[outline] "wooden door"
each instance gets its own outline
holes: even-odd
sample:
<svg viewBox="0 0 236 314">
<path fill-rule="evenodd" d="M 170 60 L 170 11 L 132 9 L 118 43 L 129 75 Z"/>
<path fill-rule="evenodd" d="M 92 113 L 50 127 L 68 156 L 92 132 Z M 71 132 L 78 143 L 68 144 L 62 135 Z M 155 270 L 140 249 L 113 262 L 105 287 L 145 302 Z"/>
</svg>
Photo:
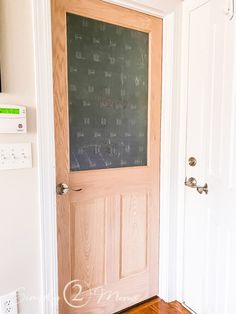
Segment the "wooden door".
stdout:
<svg viewBox="0 0 236 314">
<path fill-rule="evenodd" d="M 194 188 L 186 187 L 185 212 L 184 279 L 184 303 L 196 313 L 201 314 L 235 314 L 235 300 L 236 290 L 235 286 L 236 276 L 235 266 L 236 262 L 236 231 L 235 227 L 236 215 L 236 185 L 234 180 L 236 173 L 236 165 L 234 161 L 236 157 L 236 101 L 236 20 L 230 20 L 224 11 L 224 2 L 219 0 L 199 1 L 188 1 L 186 8 L 188 12 L 189 29 L 188 40 L 188 77 L 187 81 L 188 99 L 187 129 L 186 172 L 187 178 L 194 177 L 197 181 L 197 185 L 204 186 L 207 182 L 208 188 L 208 194 L 200 193 Z M 196 157 L 196 165 L 188 163 L 190 157 Z"/>
<path fill-rule="evenodd" d="M 161 80 L 162 46 L 162 20 L 97 0 L 53 0 L 52 5 L 52 19 L 55 116 L 57 184 L 66 183 L 70 188 L 69 192 L 57 196 L 58 226 L 59 294 L 60 300 L 60 314 L 73 313 L 114 313 L 156 295 L 158 291 L 159 202 L 159 171 Z"/>
</svg>

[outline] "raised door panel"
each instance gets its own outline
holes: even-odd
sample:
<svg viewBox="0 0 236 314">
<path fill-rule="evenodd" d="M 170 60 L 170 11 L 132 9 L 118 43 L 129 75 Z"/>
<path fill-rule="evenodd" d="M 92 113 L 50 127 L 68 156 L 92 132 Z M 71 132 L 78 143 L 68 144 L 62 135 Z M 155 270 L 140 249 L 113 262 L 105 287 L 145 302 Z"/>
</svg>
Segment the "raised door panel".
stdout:
<svg viewBox="0 0 236 314">
<path fill-rule="evenodd" d="M 72 272 L 72 278 L 78 278 L 85 285 L 83 286 L 91 289 L 105 284 L 105 235 L 106 199 L 100 198 L 92 201 L 79 203 L 72 203 L 71 218 L 71 242 L 72 248 L 71 250 L 72 254 L 71 258 Z"/>
<path fill-rule="evenodd" d="M 122 196 L 122 205 L 121 244 L 121 278 L 124 278 L 130 275 L 144 271 L 147 267 L 147 243 L 148 239 L 147 230 L 148 226 L 147 195 L 146 193 L 128 193 Z"/>
</svg>

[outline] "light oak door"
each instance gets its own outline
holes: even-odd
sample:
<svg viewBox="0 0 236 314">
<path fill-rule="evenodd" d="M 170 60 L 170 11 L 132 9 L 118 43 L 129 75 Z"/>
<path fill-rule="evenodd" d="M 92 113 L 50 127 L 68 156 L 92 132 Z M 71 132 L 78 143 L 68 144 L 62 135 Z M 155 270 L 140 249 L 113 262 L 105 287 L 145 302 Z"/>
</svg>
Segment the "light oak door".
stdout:
<svg viewBox="0 0 236 314">
<path fill-rule="evenodd" d="M 52 19 L 56 154 L 57 191 L 59 284 L 60 314 L 77 313 L 114 313 L 156 295 L 158 291 L 159 204 L 159 168 L 162 43 L 162 20 L 97 0 L 52 0 Z"/>
</svg>

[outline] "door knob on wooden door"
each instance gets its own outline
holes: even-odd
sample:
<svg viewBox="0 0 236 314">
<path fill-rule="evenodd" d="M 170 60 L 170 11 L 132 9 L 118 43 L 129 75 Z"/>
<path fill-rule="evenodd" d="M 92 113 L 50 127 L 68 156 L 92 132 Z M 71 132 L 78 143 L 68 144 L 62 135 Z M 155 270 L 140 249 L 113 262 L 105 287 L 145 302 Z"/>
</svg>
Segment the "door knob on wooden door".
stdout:
<svg viewBox="0 0 236 314">
<path fill-rule="evenodd" d="M 195 188 L 198 192 L 198 193 L 202 194 L 204 191 L 207 195 L 208 193 L 208 187 L 207 183 L 203 186 L 198 186 L 197 184 L 197 180 L 195 178 L 191 177 L 188 180 L 186 176 L 185 181 L 185 186 L 192 188 Z"/>
<path fill-rule="evenodd" d="M 66 183 L 61 183 L 57 185 L 56 190 L 57 195 L 62 195 L 66 194 L 70 191 L 78 192 L 83 190 L 81 188 L 79 189 L 73 189 L 69 187 Z"/>
</svg>

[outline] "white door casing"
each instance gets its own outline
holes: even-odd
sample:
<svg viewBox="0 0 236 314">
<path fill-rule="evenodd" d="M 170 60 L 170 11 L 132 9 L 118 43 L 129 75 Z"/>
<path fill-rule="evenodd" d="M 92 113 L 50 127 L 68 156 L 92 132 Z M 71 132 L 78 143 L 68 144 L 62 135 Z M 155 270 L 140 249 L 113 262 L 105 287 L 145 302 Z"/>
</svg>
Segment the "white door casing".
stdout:
<svg viewBox="0 0 236 314">
<path fill-rule="evenodd" d="M 209 189 L 209 195 L 200 194 L 194 189 L 186 187 L 185 200 L 184 270 L 184 289 L 183 302 L 198 314 L 231 314 L 235 313 L 234 305 L 236 272 L 234 266 L 236 262 L 236 232 L 235 228 L 236 214 L 236 186 L 234 178 L 236 174 L 236 166 L 234 162 L 236 155 L 236 20 L 230 21 L 225 12 L 225 3 L 221 0 L 213 0 L 211 1 L 188 1 L 185 6 L 185 11 L 188 16 L 187 70 L 185 74 L 186 86 L 187 121 L 186 142 L 186 176 L 196 178 L 199 185 L 203 185 L 207 182 Z M 188 165 L 188 158 L 194 156 L 197 160 L 197 164 L 194 168 Z"/>
</svg>

